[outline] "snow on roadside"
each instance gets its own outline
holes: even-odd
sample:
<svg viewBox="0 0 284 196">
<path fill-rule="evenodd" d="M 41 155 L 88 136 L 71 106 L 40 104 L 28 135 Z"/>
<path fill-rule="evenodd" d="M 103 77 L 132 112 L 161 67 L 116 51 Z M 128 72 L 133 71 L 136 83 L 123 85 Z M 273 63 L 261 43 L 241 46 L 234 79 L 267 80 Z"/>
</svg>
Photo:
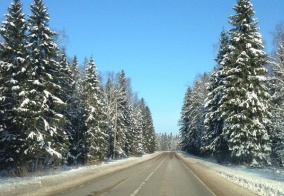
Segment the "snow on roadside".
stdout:
<svg viewBox="0 0 284 196">
<path fill-rule="evenodd" d="M 67 171 L 61 170 L 63 171 L 52 172 L 48 175 L 40 176 L 39 175 L 26 177 L 0 178 L 0 195 L 30 195 L 45 195 L 50 192 L 70 186 L 76 185 L 84 181 L 89 180 L 98 176 L 107 174 L 130 166 L 150 159 L 158 155 L 161 152 L 157 152 L 152 154 L 143 155 L 143 157 L 132 157 L 124 159 L 106 161 L 99 165 L 95 165 L 80 167 L 75 169 L 71 169 Z"/>
<path fill-rule="evenodd" d="M 255 169 L 242 166 L 232 165 L 228 164 L 224 164 L 220 165 L 214 159 L 208 158 L 202 158 L 187 154 L 183 152 L 179 152 L 182 156 L 187 157 L 192 164 L 200 165 L 205 168 L 213 171 L 225 178 L 237 184 L 250 190 L 259 195 L 270 196 L 277 196 L 284 195 L 284 170 L 272 168 Z"/>
</svg>

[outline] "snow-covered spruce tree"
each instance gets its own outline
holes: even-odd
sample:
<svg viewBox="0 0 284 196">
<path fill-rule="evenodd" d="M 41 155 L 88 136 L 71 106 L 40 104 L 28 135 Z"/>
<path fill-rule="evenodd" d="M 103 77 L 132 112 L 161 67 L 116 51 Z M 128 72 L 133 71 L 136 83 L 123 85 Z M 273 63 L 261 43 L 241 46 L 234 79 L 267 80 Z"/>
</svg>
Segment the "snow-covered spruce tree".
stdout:
<svg viewBox="0 0 284 196">
<path fill-rule="evenodd" d="M 153 153 L 155 150 L 155 133 L 152 116 L 149 108 L 145 103 L 143 98 L 141 101 L 142 119 L 143 132 L 142 134 L 144 142 L 143 141 L 143 146 L 144 152 L 149 153 Z"/>
<path fill-rule="evenodd" d="M 110 126 L 109 136 L 109 156 L 112 158 L 118 158 L 122 156 L 134 155 L 138 154 L 142 154 L 147 151 L 143 148 L 147 146 L 148 151 L 152 152 L 155 147 L 155 136 L 153 124 L 150 114 L 147 119 L 144 113 L 146 106 L 141 107 L 142 103 L 132 92 L 130 86 L 130 81 L 125 76 L 124 70 L 115 76 L 113 74 L 109 74 L 108 79 L 105 85 L 105 94 L 106 100 L 108 121 Z M 150 145 L 146 144 L 148 142 L 145 136 L 151 135 L 148 137 Z M 148 126 L 145 122 L 149 122 Z"/>
<path fill-rule="evenodd" d="M 133 109 L 133 118 L 131 122 L 131 134 L 132 138 L 130 151 L 135 155 L 140 155 L 144 154 L 143 145 L 143 131 L 142 120 L 143 122 L 142 112 L 139 103 L 136 103 L 134 108 Z"/>
<path fill-rule="evenodd" d="M 59 68 L 59 72 L 58 77 L 54 79 L 58 85 L 62 88 L 62 91 L 58 91 L 58 95 L 55 96 L 58 96 L 63 102 L 67 103 L 67 101 L 69 101 L 73 95 L 72 94 L 72 86 L 74 82 L 72 75 L 72 71 L 70 66 L 68 62 L 67 63 L 66 54 L 65 50 L 62 50 L 59 55 L 58 58 Z M 66 107 L 64 107 L 63 110 L 66 114 Z"/>
<path fill-rule="evenodd" d="M 148 131 L 148 137 L 149 139 L 147 143 L 148 148 L 147 148 L 149 153 L 153 153 L 155 150 L 156 141 L 155 134 L 155 129 L 154 127 L 152 115 L 149 107 L 147 105 L 146 110 L 147 117 Z"/>
<path fill-rule="evenodd" d="M 144 99 L 143 97 L 140 101 L 139 106 L 141 110 L 142 118 L 142 123 L 141 121 L 142 129 L 142 142 L 143 152 L 147 152 L 148 153 L 147 145 L 148 133 L 147 122 L 146 118 L 147 120 L 146 108 L 146 104 Z"/>
<path fill-rule="evenodd" d="M 105 95 L 106 99 L 107 111 L 108 120 L 110 128 L 109 133 L 109 139 L 110 149 L 109 154 L 111 158 L 119 158 L 123 156 L 126 156 L 130 148 L 130 142 L 126 140 L 130 133 L 128 133 L 130 130 L 133 117 L 130 100 L 129 91 L 129 82 L 125 75 L 123 70 L 115 76 L 113 74 L 109 74 L 107 82 L 105 86 Z"/>
<path fill-rule="evenodd" d="M 137 154 L 137 150 L 138 146 L 137 142 L 139 135 L 139 126 L 140 122 L 137 121 L 141 119 L 136 119 L 137 117 L 139 118 L 139 113 L 138 116 L 136 116 L 135 109 L 137 109 L 137 99 L 136 94 L 132 92 L 131 84 L 130 79 L 126 79 L 126 84 L 127 90 L 126 88 L 127 96 L 127 101 L 128 103 L 126 108 L 127 108 L 126 118 L 128 126 L 127 125 L 127 130 L 125 133 L 125 145 L 124 150 L 127 156 L 135 154 Z"/>
<path fill-rule="evenodd" d="M 244 163 L 253 166 L 261 166 L 261 164 L 269 162 L 268 158 L 271 151 L 271 146 L 267 126 L 269 122 L 268 101 L 268 94 L 264 84 L 266 80 L 265 74 L 267 70 L 264 68 L 266 55 L 263 50 L 262 39 L 257 27 L 257 20 L 253 18 L 254 14 L 253 7 L 249 0 L 238 0 L 233 9 L 236 11 L 236 15 L 230 16 L 230 22 L 234 27 L 229 31 L 230 37 L 230 41 L 229 45 L 230 53 L 226 55 L 221 63 L 223 67 L 222 73 L 223 81 L 222 89 L 221 108 L 222 117 L 224 120 L 223 135 L 228 141 L 229 150 L 231 153 L 230 161 L 237 163 Z"/>
<path fill-rule="evenodd" d="M 29 28 L 27 49 L 28 53 L 27 60 L 27 73 L 28 79 L 25 88 L 21 93 L 25 98 L 20 103 L 20 107 L 21 111 L 25 111 L 25 114 L 21 116 L 21 131 L 25 133 L 25 142 L 21 149 L 25 155 L 25 160 L 34 162 L 34 169 L 38 168 L 39 164 L 48 164 L 48 157 L 52 157 L 54 163 L 61 162 L 63 154 L 67 153 L 68 149 L 68 139 L 66 134 L 63 129 L 64 117 L 59 111 L 62 111 L 61 107 L 65 107 L 65 103 L 60 98 L 56 96 L 63 92 L 59 83 L 60 71 L 61 67 L 57 60 L 59 55 L 57 46 L 54 42 L 54 37 L 55 33 L 48 28 L 49 16 L 46 8 L 41 0 L 35 0 L 33 4 L 31 4 L 31 14 L 28 20 L 28 30 Z"/>
<path fill-rule="evenodd" d="M 69 100 L 66 101 L 67 107 L 66 109 L 67 113 L 65 114 L 67 119 L 70 124 L 70 128 L 67 132 L 69 140 L 69 144 L 68 163 L 71 164 L 84 164 L 87 160 L 87 154 L 85 146 L 86 135 L 85 133 L 87 129 L 84 120 L 84 116 L 86 104 L 83 98 L 83 91 L 81 75 L 79 70 L 77 58 L 75 55 L 70 66 L 72 74 L 72 79 L 71 90 Z"/>
<path fill-rule="evenodd" d="M 105 105 L 104 104 L 103 95 L 98 76 L 98 73 L 93 59 L 91 56 L 90 60 L 85 69 L 85 79 L 83 80 L 84 92 L 84 99 L 86 102 L 85 121 L 87 129 L 86 136 L 85 135 L 86 141 L 86 149 L 87 153 L 88 161 L 89 162 L 100 159 L 104 159 L 108 152 L 108 135 L 106 134 L 107 128 Z"/>
<path fill-rule="evenodd" d="M 223 82 L 222 73 L 223 68 L 221 64 L 225 55 L 229 53 L 229 47 L 228 49 L 229 39 L 227 33 L 224 29 L 221 33 L 219 45 L 219 51 L 216 59 L 217 65 L 214 69 L 212 73 L 211 72 L 210 83 L 208 89 L 209 92 L 205 100 L 205 111 L 206 109 L 205 122 L 204 122 L 207 132 L 204 138 L 206 144 L 202 148 L 202 150 L 212 153 L 218 161 L 225 161 L 229 154 L 226 138 L 224 138 L 222 134 L 223 128 L 223 123 L 224 119 L 221 119 L 220 106 L 220 101 L 222 96 L 223 90 L 222 86 Z"/>
<path fill-rule="evenodd" d="M 205 74 L 199 76 L 195 82 L 193 90 L 192 90 L 190 98 L 189 103 L 191 103 L 188 109 L 189 113 L 189 122 L 187 132 L 187 138 L 188 136 L 187 145 L 187 152 L 189 152 L 197 155 L 202 153 L 201 148 L 204 144 L 203 139 L 202 139 L 206 132 L 206 130 L 204 124 L 204 119 L 205 115 L 204 104 L 203 104 L 207 94 L 208 94 L 207 88 L 209 81 L 209 75 L 205 73 Z"/>
<path fill-rule="evenodd" d="M 277 55 L 277 59 L 276 59 L 271 62 L 273 70 L 272 71 L 272 75 L 269 79 L 268 83 L 270 90 L 271 95 L 270 100 L 272 118 L 271 119 L 271 125 L 272 131 L 271 129 L 272 151 L 272 158 L 276 163 L 277 165 L 284 166 L 284 121 L 283 123 L 284 115 L 284 41 L 283 43 L 279 43 L 279 47 Z"/>
<path fill-rule="evenodd" d="M 131 120 L 130 117 L 130 109 L 129 111 L 130 106 L 128 94 L 128 84 L 127 79 L 125 75 L 125 72 L 122 70 L 119 74 L 118 87 L 118 91 L 116 95 L 116 124 L 116 128 L 115 133 L 116 131 L 116 137 L 114 147 L 116 155 L 116 157 L 125 156 L 126 138 L 127 132 L 129 131 L 130 127 Z"/>
<path fill-rule="evenodd" d="M 168 137 L 166 133 L 162 134 L 161 135 L 161 140 L 160 149 L 163 151 L 168 151 L 169 149 L 169 144 Z"/>
<path fill-rule="evenodd" d="M 15 66 L 22 68 L 22 63 L 24 63 L 26 54 L 25 44 L 26 40 L 26 35 L 25 35 L 27 28 L 25 17 L 25 16 L 22 12 L 22 6 L 20 2 L 20 0 L 14 0 L 11 4 L 8 10 L 9 13 L 5 15 L 6 19 L 2 22 L 2 27 L 1 25 L 0 33 L 3 38 L 3 42 L 0 43 L 0 59 L 3 61 L 15 64 Z M 17 73 L 15 72 L 14 76 Z"/>
<path fill-rule="evenodd" d="M 191 95 L 192 97 L 192 90 L 190 86 L 189 86 L 186 91 L 183 102 L 183 104 L 181 112 L 181 116 L 179 120 L 179 124 L 180 128 L 179 130 L 180 140 L 181 138 L 180 146 L 181 150 L 186 151 L 187 151 L 188 147 L 188 139 L 189 141 L 188 134 L 188 129 L 190 122 L 189 115 L 190 111 L 189 109 L 192 103 Z"/>
<path fill-rule="evenodd" d="M 105 97 L 106 103 L 106 109 L 108 120 L 109 129 L 108 131 L 109 141 L 108 139 L 109 145 L 109 150 L 108 157 L 113 158 L 115 157 L 114 146 L 114 138 L 116 129 L 117 109 L 117 104 L 116 95 L 117 89 L 115 86 L 113 77 L 109 76 L 108 77 L 107 82 L 106 82 L 104 90 Z"/>
<path fill-rule="evenodd" d="M 137 154 L 137 148 L 138 148 L 137 144 L 137 140 L 139 129 L 139 124 L 138 119 L 135 118 L 139 116 L 137 116 L 135 115 L 135 111 L 132 103 L 129 108 L 129 112 L 130 116 L 129 117 L 130 123 L 128 131 L 126 133 L 125 150 L 126 155 L 128 156 L 132 155 Z"/>
<path fill-rule="evenodd" d="M 25 113 L 25 111 L 19 111 L 19 103 L 22 98 L 20 94 L 26 82 L 26 62 L 25 58 L 27 54 L 25 46 L 26 42 L 26 33 L 27 27 L 24 14 L 22 12 L 22 6 L 19 0 L 14 0 L 8 9 L 9 13 L 5 15 L 6 17 L 2 24 L 0 31 L 3 40 L 0 44 L 0 61 L 2 61 L 0 67 L 0 124 L 1 128 L 0 137 L 0 168 L 6 168 L 8 167 L 13 168 L 17 167 L 19 170 L 23 162 L 21 158 L 23 153 L 20 149 L 23 141 L 21 127 L 19 123 L 19 112 Z M 18 175 L 21 175 L 22 171 L 18 170 Z"/>
<path fill-rule="evenodd" d="M 180 131 L 180 135 L 181 141 L 180 145 L 182 150 L 192 153 L 197 155 L 202 153 L 201 148 L 204 144 L 202 137 L 205 135 L 205 131 L 204 120 L 205 112 L 203 103 L 208 92 L 207 90 L 207 86 L 209 82 L 209 78 L 208 74 L 203 74 L 198 77 L 194 84 L 194 88 L 188 87 L 184 99 L 184 101 L 181 113 L 181 117 L 179 121 L 179 125 L 181 126 Z"/>
<path fill-rule="evenodd" d="M 65 123 L 63 127 L 68 137 L 69 143 L 69 151 L 64 156 L 67 160 L 69 164 L 82 164 L 86 161 L 83 157 L 79 162 L 78 157 L 80 154 L 86 157 L 85 150 L 82 146 L 84 142 L 81 141 L 86 139 L 82 136 L 84 131 L 82 131 L 87 129 L 84 125 L 82 126 L 84 120 L 83 118 L 85 105 L 81 102 L 83 102 L 81 94 L 79 90 L 82 87 L 78 87 L 81 83 L 80 72 L 79 74 L 77 58 L 75 57 L 71 64 L 67 62 L 65 50 L 63 49 L 60 54 L 59 58 L 60 70 L 59 69 L 60 77 L 56 78 L 57 82 L 62 88 L 62 94 L 61 92 L 57 95 L 65 104 L 66 102 L 66 107 L 62 107 L 60 112 L 64 115 L 65 119 Z"/>
</svg>

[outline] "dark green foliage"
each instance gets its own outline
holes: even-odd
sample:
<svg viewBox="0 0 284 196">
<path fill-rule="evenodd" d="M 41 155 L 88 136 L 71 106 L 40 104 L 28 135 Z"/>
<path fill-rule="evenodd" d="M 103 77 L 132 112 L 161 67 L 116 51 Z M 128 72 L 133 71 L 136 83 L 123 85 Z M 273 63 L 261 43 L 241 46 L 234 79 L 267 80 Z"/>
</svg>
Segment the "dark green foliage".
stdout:
<svg viewBox="0 0 284 196">
<path fill-rule="evenodd" d="M 86 135 L 85 133 L 87 129 L 86 125 L 84 121 L 84 114 L 86 105 L 83 99 L 83 92 L 82 83 L 79 70 L 78 63 L 76 56 L 75 56 L 70 66 L 72 74 L 72 80 L 70 92 L 71 97 L 66 101 L 67 106 L 66 111 L 66 117 L 68 121 L 66 126 L 69 140 L 69 144 L 68 161 L 69 164 L 84 164 L 87 159 L 87 154 L 85 146 Z"/>
<path fill-rule="evenodd" d="M 26 67 L 27 63 L 25 58 L 27 54 L 25 47 L 26 43 L 26 33 L 27 27 L 24 14 L 22 14 L 22 6 L 19 0 L 14 0 L 8 10 L 9 13 L 6 16 L 6 20 L 1 24 L 0 33 L 3 38 L 3 42 L 0 43 L 0 61 L 2 61 L 0 67 L 0 130 L 1 128 L 0 137 L 0 167 L 19 167 L 22 163 L 21 157 L 23 156 L 23 153 L 20 149 L 24 141 L 23 134 L 20 130 L 21 126 L 19 121 L 21 110 L 19 112 L 20 102 L 23 98 L 21 92 L 26 82 Z"/>
<path fill-rule="evenodd" d="M 81 73 L 76 56 L 72 63 L 68 63 L 65 51 L 59 52 L 59 48 L 55 42 L 57 34 L 48 28 L 49 16 L 42 0 L 35 0 L 31 7 L 31 14 L 26 22 L 25 17 L 22 13 L 22 7 L 19 0 L 14 0 L 9 9 L 0 31 L 2 38 L 0 44 L 0 168 L 16 170 L 16 175 L 23 175 L 27 172 L 50 168 L 55 165 L 67 164 L 84 164 L 105 159 L 109 156 L 116 158 L 129 155 L 140 155 L 146 152 L 153 152 L 155 147 L 154 129 L 150 109 L 145 105 L 141 107 L 139 101 L 132 100 L 130 83 L 123 70 L 116 81 L 109 79 L 104 89 L 100 81 L 93 58 L 85 61 L 86 71 Z"/>
<path fill-rule="evenodd" d="M 209 81 L 209 77 L 207 74 L 199 75 L 199 78 L 195 82 L 193 90 L 189 86 L 184 98 L 184 103 L 182 108 L 181 117 L 179 123 L 181 127 L 180 130 L 181 145 L 181 149 L 193 154 L 198 155 L 202 154 L 201 148 L 204 144 L 203 136 L 204 136 L 206 131 L 204 124 L 205 112 L 204 108 L 203 103 L 208 92 L 206 88 L 207 84 Z"/>
<path fill-rule="evenodd" d="M 284 79 L 284 44 L 280 41 L 277 54 L 277 58 L 271 62 L 272 66 L 272 73 L 269 79 L 268 84 L 270 90 L 271 98 L 270 96 L 271 112 L 272 116 L 271 121 L 271 130 L 272 150 L 272 159 L 276 165 L 284 166 L 284 142 L 283 144 L 284 138 L 284 126 L 283 122 L 284 114 L 283 108 L 284 109 L 283 83 Z"/>
<path fill-rule="evenodd" d="M 221 63 L 225 55 L 229 54 L 229 49 L 228 47 L 229 43 L 229 39 L 227 33 L 223 30 L 221 33 L 219 51 L 216 59 L 217 65 L 214 69 L 212 73 L 211 72 L 210 83 L 208 89 L 209 92 L 205 100 L 205 110 L 206 108 L 205 121 L 204 121 L 207 131 L 207 132 L 204 138 L 205 140 L 205 146 L 202 147 L 202 150 L 208 153 L 212 153 L 218 161 L 225 161 L 229 156 L 229 151 L 226 139 L 222 134 L 223 130 L 224 123 L 224 119 L 221 118 L 220 105 L 221 98 L 223 94 L 223 90 L 222 86 L 224 82 L 222 76 L 223 65 Z"/>
<path fill-rule="evenodd" d="M 100 160 L 105 158 L 108 152 L 108 142 L 107 128 L 108 130 L 107 121 L 106 110 L 103 98 L 103 94 L 98 77 L 97 69 L 96 69 L 93 58 L 91 58 L 85 70 L 85 77 L 83 81 L 83 86 L 84 90 L 83 97 L 86 102 L 85 115 L 84 114 L 86 127 L 87 129 L 85 133 L 86 143 L 85 147 L 87 152 L 88 162 L 95 160 Z"/>
<path fill-rule="evenodd" d="M 224 120 L 223 134 L 228 140 L 228 144 L 231 155 L 231 161 L 238 163 L 245 163 L 254 166 L 260 166 L 262 163 L 269 162 L 268 158 L 270 151 L 270 143 L 267 128 L 269 115 L 268 95 L 266 87 L 264 85 L 266 78 L 265 59 L 266 55 L 263 50 L 261 36 L 256 25 L 257 21 L 253 18 L 254 12 L 251 4 L 249 0 L 239 0 L 234 9 L 237 13 L 231 17 L 230 23 L 235 27 L 229 31 L 230 37 L 230 44 L 229 42 L 230 53 L 226 55 L 221 63 L 223 67 L 222 73 L 223 81 L 223 94 L 221 100 L 221 116 Z"/>
</svg>

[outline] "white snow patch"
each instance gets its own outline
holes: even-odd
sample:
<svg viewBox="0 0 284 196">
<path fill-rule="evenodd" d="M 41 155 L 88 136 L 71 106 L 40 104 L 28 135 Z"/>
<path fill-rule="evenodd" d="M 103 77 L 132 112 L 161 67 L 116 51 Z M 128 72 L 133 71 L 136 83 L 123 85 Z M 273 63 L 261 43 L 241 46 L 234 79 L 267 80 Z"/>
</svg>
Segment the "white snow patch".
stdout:
<svg viewBox="0 0 284 196">
<path fill-rule="evenodd" d="M 85 178 L 93 178 L 97 176 L 104 175 L 130 166 L 150 159 L 160 154 L 160 151 L 152 154 L 143 155 L 143 157 L 132 157 L 124 159 L 116 160 L 108 160 L 104 162 L 99 165 L 93 165 L 80 167 L 72 166 L 74 167 L 62 166 L 62 167 L 52 171 L 43 173 L 43 172 L 35 174 L 25 177 L 12 177 L 14 178 L 6 177 L 0 177 L 0 195 L 24 195 L 28 196 L 39 195 L 50 195 L 49 192 L 57 189 L 58 190 L 65 186 L 63 182 L 68 182 L 68 184 L 72 184 L 75 181 L 85 180 Z"/>
<path fill-rule="evenodd" d="M 36 80 L 32 83 L 39 86 L 41 86 L 42 85 L 39 80 Z"/>
<path fill-rule="evenodd" d="M 29 100 L 28 98 L 24 100 L 20 106 L 21 107 L 25 107 L 25 105 L 26 105 L 30 102 L 30 98 Z"/>
<path fill-rule="evenodd" d="M 50 147 L 51 143 L 52 142 L 48 142 L 48 147 L 46 149 L 49 154 L 52 155 L 54 154 L 55 155 L 59 158 L 61 159 L 62 157 L 62 155 L 58 152 Z"/>
<path fill-rule="evenodd" d="M 243 166 L 225 164 L 219 165 L 221 164 L 216 163 L 215 159 L 211 158 L 202 158 L 187 154 L 183 152 L 179 152 L 184 156 L 191 160 L 195 164 L 204 167 L 204 169 L 209 169 L 215 172 L 225 178 L 245 188 L 246 188 L 259 195 L 268 196 L 272 195 L 277 196 L 284 195 L 284 169 L 266 168 L 261 169 L 257 168 L 256 169 Z"/>
</svg>

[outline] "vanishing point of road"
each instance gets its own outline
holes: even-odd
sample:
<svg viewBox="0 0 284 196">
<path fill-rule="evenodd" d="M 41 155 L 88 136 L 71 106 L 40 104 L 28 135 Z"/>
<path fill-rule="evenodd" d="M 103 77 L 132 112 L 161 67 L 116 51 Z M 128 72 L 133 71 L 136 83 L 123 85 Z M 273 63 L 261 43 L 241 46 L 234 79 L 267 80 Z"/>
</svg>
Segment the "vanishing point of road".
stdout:
<svg viewBox="0 0 284 196">
<path fill-rule="evenodd" d="M 226 180 L 219 176 L 214 176 L 204 173 L 200 170 L 193 173 L 192 169 L 189 164 L 185 162 L 181 156 L 174 152 L 164 152 L 159 155 L 149 160 L 122 170 L 117 171 L 103 176 L 93 180 L 74 188 L 69 189 L 56 195 L 73 196 L 153 196 L 199 196 L 222 195 L 254 195 L 253 193 Z"/>
</svg>

